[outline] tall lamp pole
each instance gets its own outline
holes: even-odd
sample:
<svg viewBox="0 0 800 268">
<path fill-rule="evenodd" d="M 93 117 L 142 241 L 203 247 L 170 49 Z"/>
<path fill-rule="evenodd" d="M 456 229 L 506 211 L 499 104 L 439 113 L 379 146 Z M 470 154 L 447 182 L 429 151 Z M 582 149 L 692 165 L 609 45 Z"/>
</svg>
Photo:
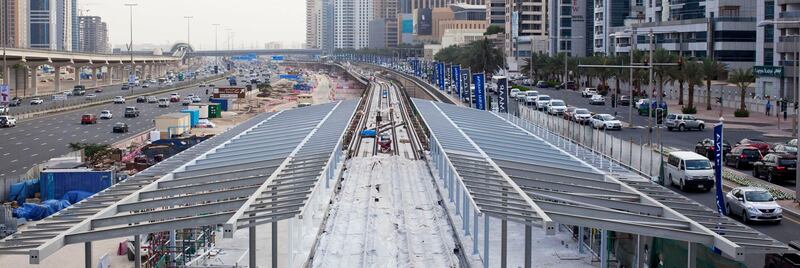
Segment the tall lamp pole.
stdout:
<svg viewBox="0 0 800 268">
<path fill-rule="evenodd" d="M 211 25 L 215 27 L 215 51 L 218 51 L 218 31 L 220 24 L 213 24 Z M 215 65 L 219 65 L 219 56 L 216 56 L 215 59 Z"/>
<path fill-rule="evenodd" d="M 757 24 L 760 27 L 770 26 L 778 24 L 791 24 L 800 25 L 800 21 L 772 21 L 767 20 L 761 21 Z M 800 172 L 796 172 L 795 177 L 795 194 L 796 198 L 795 202 L 800 202 L 800 184 Z M 795 84 L 796 89 L 795 94 L 795 102 L 800 101 L 800 98 L 797 97 L 800 96 L 800 82 Z M 795 125 L 800 129 L 800 113 L 796 109 L 795 121 Z M 798 72 L 797 74 L 797 78 L 800 79 L 800 68 L 797 68 Z M 797 131 L 795 138 L 800 138 L 800 131 Z M 792 59 L 795 61 L 798 61 L 797 57 Z M 800 161 L 800 154 L 798 154 L 798 161 Z M 795 38 L 795 42 L 798 42 L 799 39 Z"/>
<path fill-rule="evenodd" d="M 1 84 L 0 82 L 0 87 L 7 86 L 9 81 L 8 77 L 7 60 L 7 47 L 9 42 L 8 38 L 9 34 L 8 18 L 9 8 L 8 9 L 9 1 L 3 1 L 2 3 L 4 6 L 3 10 L 5 14 L 3 14 L 3 20 L 5 20 L 3 24 L 4 28 L 2 39 L 3 61 L 2 68 L 3 79 Z M 0 103 L 1 106 L 6 104 Z"/>
<path fill-rule="evenodd" d="M 133 7 L 138 6 L 138 4 L 134 3 L 127 3 L 123 5 L 130 7 L 130 42 L 128 46 L 130 57 L 130 67 L 128 80 L 133 75 L 135 75 L 135 68 L 133 56 Z M 134 90 L 132 86 L 128 85 L 131 87 L 129 89 L 132 96 Z"/>
<path fill-rule="evenodd" d="M 187 44 L 190 44 L 190 22 L 193 17 L 194 16 L 184 16 L 185 19 L 187 19 Z"/>
</svg>

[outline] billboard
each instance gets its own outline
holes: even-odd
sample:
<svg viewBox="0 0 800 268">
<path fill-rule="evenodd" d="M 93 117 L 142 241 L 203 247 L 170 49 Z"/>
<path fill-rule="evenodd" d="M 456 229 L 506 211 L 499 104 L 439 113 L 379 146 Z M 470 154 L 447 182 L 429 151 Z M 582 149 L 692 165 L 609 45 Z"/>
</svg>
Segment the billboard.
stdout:
<svg viewBox="0 0 800 268">
<path fill-rule="evenodd" d="M 432 9 L 428 8 L 422 8 L 417 10 L 417 35 L 432 35 L 432 30 L 433 26 L 432 21 Z"/>
<path fill-rule="evenodd" d="M 498 111 L 502 113 L 508 113 L 509 97 L 508 82 L 508 78 L 502 77 L 497 79 L 498 101 Z"/>
<path fill-rule="evenodd" d="M 462 79 L 461 70 L 461 66 L 459 65 L 454 65 L 453 64 L 451 74 L 452 72 L 452 79 L 451 83 L 455 86 L 455 92 L 456 96 L 461 96 L 462 85 L 461 81 Z"/>
<path fill-rule="evenodd" d="M 481 110 L 486 110 L 485 87 L 485 77 L 484 73 L 473 74 L 473 82 L 475 86 L 475 108 Z"/>
</svg>

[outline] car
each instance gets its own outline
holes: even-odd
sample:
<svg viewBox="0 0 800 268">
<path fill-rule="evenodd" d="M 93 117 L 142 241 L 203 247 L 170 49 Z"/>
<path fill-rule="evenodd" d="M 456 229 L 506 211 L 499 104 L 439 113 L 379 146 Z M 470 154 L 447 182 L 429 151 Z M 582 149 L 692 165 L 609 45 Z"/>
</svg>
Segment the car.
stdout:
<svg viewBox="0 0 800 268">
<path fill-rule="evenodd" d="M 759 139 L 750 139 L 746 138 L 741 140 L 738 144 L 743 145 L 747 145 L 758 148 L 762 155 L 768 153 L 770 149 L 770 145 L 764 141 Z"/>
<path fill-rule="evenodd" d="M 769 191 L 763 188 L 757 187 L 746 187 L 738 187 L 734 188 L 725 196 L 726 212 L 730 215 L 739 215 L 745 223 L 753 221 L 764 221 L 780 223 L 782 219 L 782 208 L 775 201 L 775 199 Z"/>
<path fill-rule="evenodd" d="M 537 88 L 549 88 L 549 84 L 545 81 L 538 81 L 536 85 Z"/>
<path fill-rule="evenodd" d="M 171 101 L 165 98 L 162 98 L 158 100 L 158 107 L 163 108 L 169 107 Z"/>
<path fill-rule="evenodd" d="M 522 91 L 524 92 L 518 92 L 520 93 L 516 94 L 515 99 L 517 101 L 526 101 L 527 91 Z"/>
<path fill-rule="evenodd" d="M 39 105 L 43 103 L 44 102 L 42 98 L 37 97 L 30 99 L 30 105 Z"/>
<path fill-rule="evenodd" d="M 795 139 L 797 138 L 793 139 L 787 142 L 787 146 L 788 145 L 797 147 L 797 139 Z"/>
<path fill-rule="evenodd" d="M 15 117 L 11 116 L 3 115 L 4 116 L 0 116 L 0 127 L 12 127 L 16 126 L 17 121 Z"/>
<path fill-rule="evenodd" d="M 126 133 L 129 131 L 129 127 L 126 123 L 120 122 L 118 122 L 114 124 L 112 128 L 112 133 Z"/>
<path fill-rule="evenodd" d="M 95 124 L 97 123 L 97 119 L 94 114 L 83 114 L 81 117 L 81 124 Z"/>
<path fill-rule="evenodd" d="M 760 160 L 753 163 L 753 177 L 760 178 L 766 176 L 767 181 L 774 183 L 780 180 L 785 180 L 787 179 L 792 180 L 796 178 L 797 156 L 792 154 L 782 153 L 772 153 L 765 156 Z"/>
<path fill-rule="evenodd" d="M 579 108 L 572 106 L 568 106 L 564 111 L 562 114 L 563 119 L 567 120 L 572 121 L 574 115 L 574 111 Z"/>
<path fill-rule="evenodd" d="M 126 100 L 125 99 L 124 97 L 120 96 L 115 96 L 113 100 L 113 103 L 118 104 L 124 104 Z"/>
<path fill-rule="evenodd" d="M 796 155 L 798 153 L 798 149 L 796 146 L 792 146 L 787 144 L 785 144 L 778 143 L 771 146 L 770 152 L 773 153 L 780 153 Z"/>
<path fill-rule="evenodd" d="M 623 124 L 613 116 L 609 114 L 597 114 L 591 117 L 591 126 L 596 129 L 611 130 L 621 130 Z"/>
<path fill-rule="evenodd" d="M 592 114 L 591 113 L 588 109 L 582 108 L 576 108 L 574 112 L 573 116 L 571 120 L 576 122 L 577 123 L 582 124 L 586 124 L 591 123 Z"/>
<path fill-rule="evenodd" d="M 591 105 L 605 105 L 605 99 L 603 96 L 595 94 L 596 95 L 591 96 L 589 103 Z"/>
<path fill-rule="evenodd" d="M 196 96 L 195 96 L 190 99 L 192 99 L 192 103 L 199 103 L 203 100 L 200 97 Z"/>
<path fill-rule="evenodd" d="M 214 128 L 216 125 L 214 123 L 207 119 L 200 119 L 197 124 L 196 127 L 201 128 Z"/>
<path fill-rule="evenodd" d="M 715 160 L 715 151 L 714 140 L 710 138 L 707 138 L 702 140 L 695 145 L 695 153 L 705 156 L 711 160 Z M 731 145 L 728 141 L 723 141 L 722 150 L 722 154 L 723 160 L 725 155 L 731 151 Z"/>
<path fill-rule="evenodd" d="M 154 96 L 148 96 L 147 99 L 147 103 L 157 103 L 159 99 Z"/>
<path fill-rule="evenodd" d="M 145 103 L 146 101 L 146 97 L 144 96 L 138 96 L 136 100 L 137 103 Z"/>
<path fill-rule="evenodd" d="M 755 147 L 750 146 L 746 145 L 738 145 L 732 149 L 729 153 L 725 155 L 724 161 L 726 166 L 732 166 L 738 169 L 749 166 L 753 163 L 762 159 L 762 155 L 760 151 Z"/>
<path fill-rule="evenodd" d="M 180 100 L 180 95 L 177 93 L 172 93 L 169 98 L 170 102 L 179 102 Z"/>
<path fill-rule="evenodd" d="M 593 88 L 586 88 L 582 91 L 581 92 L 581 96 L 585 98 L 589 98 L 593 96 L 598 94 L 598 93 L 597 89 Z"/>
<path fill-rule="evenodd" d="M 72 91 L 64 91 L 60 94 L 67 96 L 72 96 L 74 95 Z"/>
<path fill-rule="evenodd" d="M 142 85 L 142 88 L 148 88 L 151 86 L 147 83 L 146 83 Z"/>
<path fill-rule="evenodd" d="M 3 106 L 1 103 L 0 105 L 0 115 L 5 114 L 9 112 L 10 108 L 6 106 Z"/>
<path fill-rule="evenodd" d="M 705 127 L 704 121 L 697 119 L 692 115 L 686 114 L 668 114 L 666 118 L 665 123 L 668 131 L 676 130 L 681 131 L 695 129 L 703 131 Z"/>
<path fill-rule="evenodd" d="M 100 112 L 100 114 L 99 118 L 102 119 L 111 119 L 113 118 L 113 114 L 108 110 L 104 110 Z"/>
<path fill-rule="evenodd" d="M 622 106 L 627 106 L 631 105 L 631 99 L 630 97 L 625 95 L 622 95 L 618 97 L 617 105 Z"/>
<path fill-rule="evenodd" d="M 509 93 L 510 98 L 516 98 L 517 95 L 522 92 L 520 89 L 516 88 L 512 88 Z"/>
<path fill-rule="evenodd" d="M 93 91 L 96 93 L 100 93 L 103 92 L 103 89 L 101 88 L 97 88 Z"/>
<path fill-rule="evenodd" d="M 200 85 L 199 83 L 199 87 L 206 87 L 206 85 L 201 83 Z"/>
<path fill-rule="evenodd" d="M 562 100 L 556 99 L 550 101 L 547 106 L 547 113 L 551 115 L 560 115 L 564 113 L 564 112 L 567 108 L 565 102 Z"/>
<path fill-rule="evenodd" d="M 573 81 L 567 81 L 567 82 L 559 84 L 560 85 L 556 86 L 556 89 L 562 89 L 577 90 L 577 84 Z"/>
<path fill-rule="evenodd" d="M 552 98 L 548 95 L 538 95 L 535 102 L 534 103 L 538 111 L 539 110 L 545 110 L 547 106 L 551 99 Z"/>
<path fill-rule="evenodd" d="M 97 95 L 95 94 L 87 94 L 85 97 L 85 99 L 90 100 L 96 99 Z"/>
<path fill-rule="evenodd" d="M 183 99 L 182 104 L 184 106 L 188 106 L 192 103 L 192 99 L 189 97 L 187 97 Z"/>
<path fill-rule="evenodd" d="M 124 113 L 124 117 L 129 118 L 134 118 L 140 116 L 138 108 L 134 107 L 126 107 Z"/>
<path fill-rule="evenodd" d="M 534 90 L 530 90 L 525 92 L 525 99 L 524 99 L 526 104 L 534 104 L 539 94 L 539 92 Z"/>
<path fill-rule="evenodd" d="M 703 156 L 689 151 L 675 151 L 669 153 L 667 160 L 664 166 L 665 175 L 667 176 L 667 181 L 676 186 L 684 192 L 692 188 L 706 191 L 710 191 L 714 184 L 714 171 L 710 161 Z"/>
<path fill-rule="evenodd" d="M 131 87 L 132 86 L 126 85 L 122 85 L 121 88 L 121 90 L 129 90 Z"/>
<path fill-rule="evenodd" d="M 22 103 L 22 98 L 18 97 L 13 97 L 9 102 L 8 106 L 13 107 L 20 106 Z"/>
</svg>

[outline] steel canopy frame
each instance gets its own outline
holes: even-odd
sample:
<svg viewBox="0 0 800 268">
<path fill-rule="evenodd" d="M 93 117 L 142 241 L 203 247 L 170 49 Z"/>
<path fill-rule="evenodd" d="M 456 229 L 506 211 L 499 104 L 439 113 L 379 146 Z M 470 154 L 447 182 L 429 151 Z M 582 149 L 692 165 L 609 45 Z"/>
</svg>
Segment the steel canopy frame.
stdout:
<svg viewBox="0 0 800 268">
<path fill-rule="evenodd" d="M 310 133 L 314 126 L 319 126 L 337 107 L 346 106 L 348 115 L 354 114 L 357 102 L 350 101 L 312 106 L 270 114 L 260 115 L 222 134 L 216 136 L 158 164 L 145 171 L 61 212 L 34 226 L 0 242 L 0 254 L 30 254 L 30 264 L 36 264 L 62 247 L 68 244 L 153 232 L 222 224 L 226 222 L 237 211 L 268 177 L 279 173 L 278 160 L 283 161 L 301 144 L 309 141 L 309 135 L 294 135 L 300 132 Z M 257 155 L 270 155 L 257 161 L 199 161 L 221 153 L 231 153 L 240 150 L 246 150 Z M 274 146 L 256 146 L 262 150 L 254 153 L 249 146 L 234 146 L 239 143 L 260 140 L 264 144 L 277 139 L 282 140 Z M 315 166 L 318 162 L 311 161 L 294 167 L 301 171 Z M 54 220 L 70 215 L 79 212 L 76 219 L 66 222 Z M 311 141 L 319 143 L 331 143 L 330 139 L 318 135 Z M 197 168 L 201 165 L 212 164 L 215 169 Z M 36 239 L 37 243 L 21 242 L 22 239 Z M 295 143 L 291 143 L 288 137 L 294 137 Z M 50 235 L 34 237 L 36 233 Z M 127 185 L 140 185 L 133 188 Z"/>
</svg>

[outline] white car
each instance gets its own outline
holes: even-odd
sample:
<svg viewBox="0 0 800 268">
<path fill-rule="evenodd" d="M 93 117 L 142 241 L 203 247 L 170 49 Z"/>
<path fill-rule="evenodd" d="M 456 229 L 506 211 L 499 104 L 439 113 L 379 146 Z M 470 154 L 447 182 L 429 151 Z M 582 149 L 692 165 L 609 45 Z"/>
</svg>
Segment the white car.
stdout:
<svg viewBox="0 0 800 268">
<path fill-rule="evenodd" d="M 510 91 L 509 96 L 510 94 L 510 98 L 516 98 L 518 94 L 522 92 L 520 89 L 516 88 L 512 88 Z"/>
<path fill-rule="evenodd" d="M 38 105 L 43 103 L 43 99 L 41 98 L 35 97 L 37 98 L 32 98 L 30 101 L 30 105 Z"/>
<path fill-rule="evenodd" d="M 101 111 L 99 118 L 102 119 L 112 119 L 113 117 L 112 113 L 108 110 L 105 110 Z"/>
<path fill-rule="evenodd" d="M 566 109 L 567 108 L 565 102 L 562 100 L 556 99 L 550 101 L 547 106 L 547 113 L 553 115 L 559 115 L 563 114 Z"/>
<path fill-rule="evenodd" d="M 515 99 L 517 101 L 525 101 L 527 95 L 527 91 L 523 91 L 525 92 L 520 92 L 516 94 Z"/>
<path fill-rule="evenodd" d="M 591 96 L 595 95 L 599 94 L 598 93 L 597 89 L 593 88 L 586 88 L 581 92 L 581 96 L 585 98 L 591 97 Z"/>
<path fill-rule="evenodd" d="M 117 104 L 124 104 L 126 100 L 125 99 L 124 97 L 120 96 L 115 96 L 113 100 L 114 103 Z"/>
<path fill-rule="evenodd" d="M 169 100 L 165 98 L 162 98 L 158 100 L 158 107 L 163 108 L 169 107 L 170 102 Z"/>
<path fill-rule="evenodd" d="M 16 126 L 17 121 L 15 117 L 11 116 L 0 116 L 0 127 L 12 127 Z"/>
<path fill-rule="evenodd" d="M 538 110 L 545 110 L 551 99 L 552 98 L 548 95 L 539 95 L 536 99 L 535 105 Z"/>
<path fill-rule="evenodd" d="M 572 120 L 580 124 L 586 124 L 591 123 L 591 117 L 592 117 L 591 113 L 588 109 L 582 108 L 577 108 L 573 113 L 573 115 Z"/>
<path fill-rule="evenodd" d="M 726 202 L 726 210 L 729 215 L 736 215 L 741 216 L 744 222 L 757 221 L 769 221 L 779 223 L 782 219 L 782 208 L 776 203 L 774 198 L 768 190 L 757 187 L 738 187 L 733 189 L 725 196 Z"/>
<path fill-rule="evenodd" d="M 207 119 L 200 119 L 197 124 L 196 127 L 201 128 L 214 128 L 215 126 L 215 124 Z"/>
<path fill-rule="evenodd" d="M 95 94 L 87 94 L 85 98 L 88 100 L 94 99 L 98 96 Z"/>
<path fill-rule="evenodd" d="M 539 94 L 539 92 L 534 90 L 530 90 L 525 92 L 525 100 L 526 104 L 533 104 L 536 100 Z"/>
<path fill-rule="evenodd" d="M 598 114 L 593 116 L 592 115 L 591 123 L 593 128 L 598 129 L 614 130 L 612 129 L 620 130 L 622 127 L 622 123 L 613 116 L 609 114 Z"/>
<path fill-rule="evenodd" d="M 0 106 L 0 114 L 4 114 L 9 112 L 10 109 L 8 107 L 1 105 Z"/>
<path fill-rule="evenodd" d="M 595 94 L 597 95 L 592 95 L 589 102 L 590 105 L 605 105 L 605 99 L 603 96 L 599 95 Z"/>
</svg>

